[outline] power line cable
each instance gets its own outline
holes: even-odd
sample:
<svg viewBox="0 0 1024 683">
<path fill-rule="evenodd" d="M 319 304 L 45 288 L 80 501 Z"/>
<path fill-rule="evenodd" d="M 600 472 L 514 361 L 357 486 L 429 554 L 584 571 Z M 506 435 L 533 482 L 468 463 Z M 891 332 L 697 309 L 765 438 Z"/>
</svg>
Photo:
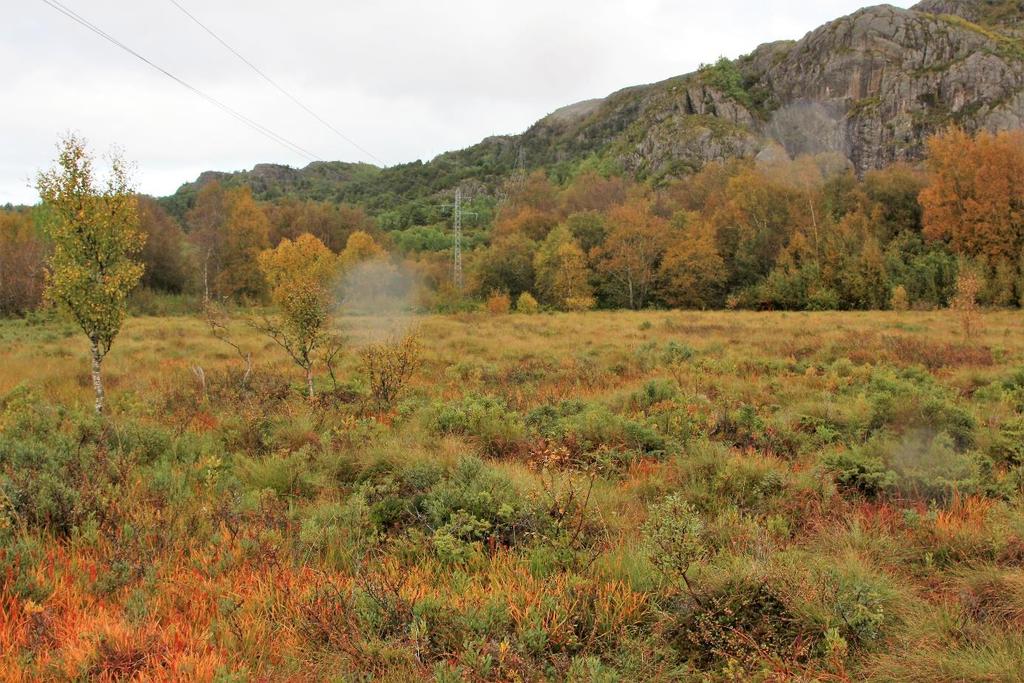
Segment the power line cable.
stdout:
<svg viewBox="0 0 1024 683">
<path fill-rule="evenodd" d="M 212 96 L 205 93 L 147 58 L 64 5 L 58 0 L 40 0 L 45 4 L 61 13 L 122 49 L 205 100 L 232 116 L 237 120 L 249 126 L 258 132 L 288 149 L 312 160 L 320 160 L 317 155 L 230 107 Z"/>
<path fill-rule="evenodd" d="M 225 48 L 267 82 L 287 97 L 294 103 L 346 142 L 383 166 L 386 166 L 385 162 L 354 141 L 287 90 L 249 60 L 190 12 L 176 0 L 168 0 L 177 8 L 217 41 Z"/>
</svg>

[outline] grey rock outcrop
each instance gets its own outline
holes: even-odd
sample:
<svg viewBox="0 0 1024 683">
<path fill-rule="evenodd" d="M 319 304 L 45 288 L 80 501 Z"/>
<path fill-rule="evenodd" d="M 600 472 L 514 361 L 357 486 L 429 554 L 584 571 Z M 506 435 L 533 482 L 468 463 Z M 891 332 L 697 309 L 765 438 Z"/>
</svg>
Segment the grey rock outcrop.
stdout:
<svg viewBox="0 0 1024 683">
<path fill-rule="evenodd" d="M 785 105 L 813 102 L 833 112 L 844 133 L 843 148 L 858 170 L 878 168 L 894 161 L 920 159 L 924 137 L 953 122 L 971 130 L 1019 127 L 1021 120 L 1020 94 L 1024 85 L 1024 61 L 1013 39 L 951 16 L 883 6 L 862 10 L 821 27 L 794 45 L 784 57 L 759 75 L 759 83 Z"/>
<path fill-rule="evenodd" d="M 781 143 L 790 154 L 840 152 L 849 158 L 858 172 L 922 158 L 926 137 L 953 123 L 972 131 L 1017 128 L 1024 125 L 1024 43 L 1016 37 L 1023 3 L 1012 0 L 927 0 L 911 10 L 884 5 L 866 8 L 820 27 L 800 40 L 766 44 L 734 63 L 742 77 L 742 91 L 722 89 L 709 69 L 659 83 L 629 88 L 604 98 L 562 109 L 539 122 L 518 139 L 537 166 L 595 152 L 614 157 L 627 170 L 642 176 L 683 173 L 724 157 L 754 155 L 769 142 Z"/>
</svg>

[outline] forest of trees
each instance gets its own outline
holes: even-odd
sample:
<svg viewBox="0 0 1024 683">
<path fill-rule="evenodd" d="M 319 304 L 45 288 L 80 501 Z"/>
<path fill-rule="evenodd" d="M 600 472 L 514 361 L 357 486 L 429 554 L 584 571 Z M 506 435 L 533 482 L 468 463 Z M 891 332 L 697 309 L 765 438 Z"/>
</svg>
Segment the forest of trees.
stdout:
<svg viewBox="0 0 1024 683">
<path fill-rule="evenodd" d="M 479 301 L 499 292 L 516 302 L 524 293 L 549 309 L 676 307 L 819 310 L 889 308 L 897 291 L 900 305 L 925 308 L 947 306 L 959 274 L 968 268 L 981 282 L 979 302 L 991 306 L 1021 306 L 1024 292 L 1024 133 L 968 134 L 953 128 L 931 139 L 923 167 L 898 164 L 857 178 L 843 159 L 830 155 L 790 159 L 781 149 L 760 154 L 758 159 L 712 163 L 696 174 L 653 187 L 583 168 L 560 183 L 539 170 L 507 187 L 505 201 L 477 200 L 479 211 L 468 219 L 465 239 L 467 290 L 462 297 L 453 291 L 450 262 L 451 236 L 443 215 L 424 217 L 421 223 L 394 230 L 359 206 L 288 198 L 258 202 L 247 187 L 225 187 L 215 181 L 201 187 L 179 220 L 160 200 L 138 197 L 139 226 L 148 239 L 140 256 L 145 266 L 141 289 L 207 299 L 267 302 L 271 292 L 257 257 L 265 250 L 309 232 L 343 260 L 369 250 L 413 274 L 420 288 L 417 304 L 426 310 L 442 310 Z M 47 206 L 0 210 L 0 315 L 24 315 L 41 305 L 48 245 L 40 229 Z"/>
</svg>

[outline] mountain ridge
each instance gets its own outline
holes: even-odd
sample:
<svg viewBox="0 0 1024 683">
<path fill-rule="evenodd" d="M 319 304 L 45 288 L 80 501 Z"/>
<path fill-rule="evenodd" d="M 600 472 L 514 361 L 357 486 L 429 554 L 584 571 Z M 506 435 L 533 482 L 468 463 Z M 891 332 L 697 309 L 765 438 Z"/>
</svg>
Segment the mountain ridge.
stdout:
<svg viewBox="0 0 1024 683">
<path fill-rule="evenodd" d="M 737 60 L 722 59 L 692 72 L 653 83 L 625 87 L 606 96 L 566 105 L 539 119 L 521 134 L 490 136 L 470 147 L 441 154 L 433 159 L 384 168 L 344 162 L 315 162 L 301 169 L 269 164 L 236 173 L 205 172 L 164 201 L 180 216 L 200 186 L 215 178 L 227 184 L 248 184 L 259 199 L 285 196 L 359 204 L 402 225 L 425 222 L 424 204 L 463 181 L 474 180 L 485 193 L 497 194 L 504 179 L 524 160 L 526 169 L 546 168 L 555 177 L 568 176 L 583 164 L 653 182 L 694 172 L 710 162 L 753 156 L 779 144 L 791 155 L 831 152 L 845 156 L 859 174 L 900 161 L 920 161 L 927 136 L 953 123 L 971 131 L 1024 127 L 1024 40 L 1020 39 L 1024 4 L 1015 0 L 924 0 L 908 10 L 886 5 L 867 7 L 824 24 L 799 39 L 764 43 Z"/>
</svg>

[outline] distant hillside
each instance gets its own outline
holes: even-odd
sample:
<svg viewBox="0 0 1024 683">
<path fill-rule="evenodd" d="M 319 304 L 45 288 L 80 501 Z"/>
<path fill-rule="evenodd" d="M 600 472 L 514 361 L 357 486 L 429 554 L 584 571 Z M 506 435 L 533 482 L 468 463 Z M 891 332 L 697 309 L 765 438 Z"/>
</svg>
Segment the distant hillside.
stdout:
<svg viewBox="0 0 1024 683">
<path fill-rule="evenodd" d="M 698 71 L 654 84 L 626 88 L 603 98 L 566 106 L 541 119 L 522 134 L 490 137 L 469 148 L 441 155 L 429 162 L 415 162 L 383 169 L 361 164 L 318 162 L 301 169 L 266 164 L 238 173 L 207 172 L 163 201 L 178 215 L 185 211 L 198 187 L 215 178 L 227 184 L 249 184 L 258 198 L 289 196 L 360 204 L 395 227 L 434 220 L 429 208 L 442 192 L 471 179 L 485 192 L 495 193 L 521 157 L 527 168 L 543 167 L 559 178 L 586 164 L 652 181 L 693 172 L 710 161 L 757 154 L 774 142 L 780 143 L 792 154 L 834 151 L 844 154 L 860 172 L 901 160 L 920 160 L 927 135 L 954 122 L 969 130 L 1020 128 L 1024 119 L 1024 46 L 1021 2 L 1002 0 L 925 0 L 908 11 L 885 5 L 864 9 L 828 23 L 797 41 L 772 42 L 735 61 L 721 60 Z"/>
</svg>

